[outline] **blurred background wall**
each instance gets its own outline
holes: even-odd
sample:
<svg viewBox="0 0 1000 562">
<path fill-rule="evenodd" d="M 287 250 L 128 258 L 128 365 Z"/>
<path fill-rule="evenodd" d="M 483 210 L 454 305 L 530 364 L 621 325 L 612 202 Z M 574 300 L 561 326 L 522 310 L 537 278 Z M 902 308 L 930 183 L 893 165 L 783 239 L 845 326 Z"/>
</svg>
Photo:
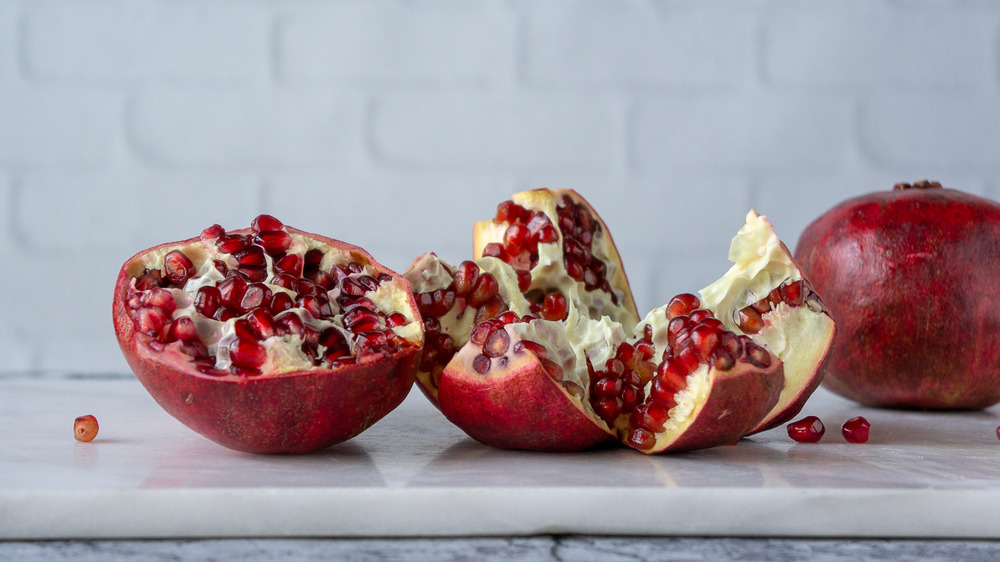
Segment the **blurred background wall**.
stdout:
<svg viewBox="0 0 1000 562">
<path fill-rule="evenodd" d="M 575 188 L 590 200 L 609 224 L 626 264 L 641 311 L 660 304 L 674 293 L 699 289 L 726 271 L 728 243 L 751 207 L 768 216 L 791 247 L 810 220 L 846 197 L 928 177 L 993 198 L 1000 196 L 1000 3 L 988 1 L 485 1 L 134 0 L 102 1 L 0 0 L 0 258 L 4 304 L 0 332 L 0 372 L 72 370 L 91 374 L 128 372 L 113 335 L 110 314 L 112 288 L 121 262 L 144 247 L 196 235 L 210 223 L 239 228 L 264 211 L 289 224 L 362 245 L 389 267 L 403 271 L 418 254 L 431 250 L 456 261 L 470 255 L 472 221 L 488 217 L 511 192 L 542 186 Z"/>
</svg>

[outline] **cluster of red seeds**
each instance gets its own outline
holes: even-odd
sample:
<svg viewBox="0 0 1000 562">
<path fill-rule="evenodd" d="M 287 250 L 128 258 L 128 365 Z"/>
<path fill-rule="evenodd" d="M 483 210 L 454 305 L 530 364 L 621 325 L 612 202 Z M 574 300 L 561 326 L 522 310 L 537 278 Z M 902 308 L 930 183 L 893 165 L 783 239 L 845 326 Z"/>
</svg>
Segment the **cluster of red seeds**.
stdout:
<svg viewBox="0 0 1000 562">
<path fill-rule="evenodd" d="M 389 274 L 367 275 L 363 265 L 355 261 L 338 265 L 326 271 L 319 269 L 325 253 L 314 248 L 302 254 L 288 253 L 293 241 L 279 220 L 263 214 L 253 221 L 250 234 L 228 233 L 218 224 L 205 229 L 201 237 L 203 243 L 214 245 L 221 253 L 231 255 L 237 265 L 231 269 L 224 260 L 214 260 L 214 266 L 225 278 L 216 284 L 201 286 L 193 296 L 194 309 L 202 316 L 223 322 L 235 319 L 233 325 L 235 336 L 228 348 L 231 365 L 229 371 L 218 370 L 205 342 L 201 340 L 190 317 L 172 318 L 177 307 L 173 295 L 166 288 L 182 289 L 187 280 L 197 273 L 191 260 L 179 249 L 165 254 L 163 271 L 147 271 L 139 277 L 128 303 L 138 331 L 154 338 L 148 345 L 161 351 L 169 343 L 180 342 L 177 348 L 192 358 L 203 373 L 221 376 L 229 373 L 257 377 L 268 353 L 260 343 L 269 338 L 296 334 L 302 339 L 301 350 L 315 366 L 330 366 L 352 362 L 362 356 L 393 353 L 401 341 L 390 328 L 407 323 L 405 316 L 397 311 L 386 316 L 367 295 L 392 278 Z M 320 330 L 311 326 L 318 320 L 333 322 L 342 314 L 336 325 Z M 273 290 L 264 281 L 288 291 Z"/>
<path fill-rule="evenodd" d="M 725 329 L 724 325 L 707 310 L 700 308 L 701 303 L 697 296 L 690 294 L 680 294 L 671 299 L 666 308 L 668 344 L 663 353 L 662 361 L 657 368 L 652 380 L 649 399 L 637 408 L 630 418 L 630 430 L 627 438 L 630 445 L 640 449 L 650 449 L 655 443 L 655 433 L 662 431 L 669 416 L 669 410 L 676 405 L 675 394 L 687 387 L 687 377 L 703 364 L 719 370 L 729 370 L 739 361 L 745 361 L 758 368 L 767 368 L 771 362 L 770 353 L 745 336 L 739 336 Z"/>
<path fill-rule="evenodd" d="M 538 263 L 538 243 L 557 243 L 560 234 L 545 214 L 540 211 L 530 211 L 508 200 L 498 204 L 495 222 L 509 224 L 504 234 L 503 241 L 487 244 L 484 250 L 484 256 L 496 257 L 510 264 L 517 271 L 520 290 L 525 292 L 531 284 L 530 270 Z M 585 206 L 575 203 L 566 195 L 562 202 L 556 209 L 559 229 L 562 233 L 564 266 L 572 279 L 584 282 L 587 291 L 601 289 L 610 294 L 613 302 L 619 302 L 606 277 L 606 265 L 600 260 L 592 256 L 592 245 L 594 237 L 602 228 Z"/>
<path fill-rule="evenodd" d="M 766 296 L 758 301 L 738 311 L 736 320 L 742 331 L 747 334 L 757 334 L 764 326 L 762 315 L 768 313 L 779 304 L 783 302 L 790 306 L 795 307 L 806 304 L 815 310 L 820 311 L 826 309 L 817 293 L 803 280 L 784 283 L 774 289 Z"/>
<path fill-rule="evenodd" d="M 595 369 L 588 359 L 588 367 L 590 387 L 589 400 L 594 410 L 609 426 L 613 426 L 615 421 L 620 415 L 632 413 L 645 399 L 643 389 L 652 376 L 655 366 L 650 360 L 655 352 L 650 338 L 643 338 L 634 345 L 627 342 L 621 343 L 616 351 L 616 355 L 605 362 L 604 369 L 599 371 Z"/>
<path fill-rule="evenodd" d="M 473 345 L 481 346 L 482 350 L 473 360 L 473 369 L 480 374 L 487 374 L 495 363 L 501 368 L 505 368 L 509 360 L 506 356 L 511 344 L 510 336 L 502 327 L 509 324 L 521 322 L 527 322 L 534 319 L 531 315 L 522 318 L 512 311 L 506 311 L 496 318 L 488 319 L 477 324 L 470 334 L 470 341 Z"/>
<path fill-rule="evenodd" d="M 463 261 L 452 273 L 453 281 L 445 288 L 432 291 L 415 293 L 415 299 L 424 322 L 425 342 L 419 370 L 432 373 L 436 385 L 441 370 L 451 359 L 456 351 L 454 342 L 451 336 L 442 331 L 439 319 L 447 314 L 457 303 L 467 308 L 476 309 L 474 322 L 478 323 L 501 315 L 507 308 L 499 294 L 499 285 L 491 274 L 480 271 L 479 267 L 474 261 Z"/>
</svg>

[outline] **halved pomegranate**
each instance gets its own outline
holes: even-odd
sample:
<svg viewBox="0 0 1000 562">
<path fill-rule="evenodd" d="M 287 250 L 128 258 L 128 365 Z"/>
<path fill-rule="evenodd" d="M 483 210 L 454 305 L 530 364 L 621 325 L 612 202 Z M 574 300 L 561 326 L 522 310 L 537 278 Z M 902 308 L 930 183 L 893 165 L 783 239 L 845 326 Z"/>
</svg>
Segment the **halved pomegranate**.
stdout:
<svg viewBox="0 0 1000 562">
<path fill-rule="evenodd" d="M 227 232 L 217 224 L 206 229 L 199 237 L 143 250 L 124 263 L 116 284 L 113 305 L 114 326 L 125 358 L 143 385 L 164 409 L 197 432 L 227 447 L 253 453 L 305 452 L 324 448 L 355 436 L 399 405 L 411 388 L 423 340 L 421 319 L 406 279 L 377 263 L 367 252 L 355 246 L 288 227 L 269 215 L 260 215 L 249 228 Z"/>
<path fill-rule="evenodd" d="M 680 295 L 639 323 L 622 265 L 605 225 L 580 196 L 570 191 L 538 190 L 517 194 L 499 206 L 496 218 L 475 225 L 475 246 L 484 256 L 453 268 L 430 253 L 418 259 L 407 273 L 429 330 L 418 382 L 446 416 L 476 440 L 499 447 L 550 450 L 577 450 L 614 438 L 646 453 L 692 449 L 729 443 L 760 427 L 776 408 L 785 382 L 784 364 L 767 346 L 717 317 L 696 295 Z M 787 253 L 770 251 L 771 237 L 759 235 L 764 219 L 753 214 L 756 222 L 740 231 L 738 248 L 760 251 L 753 267 L 782 274 Z M 731 272 L 723 280 L 735 285 L 734 291 L 709 291 L 716 309 L 728 312 L 756 303 L 761 282 L 750 282 Z M 797 321 L 772 322 L 774 332 L 812 327 Z M 446 354 L 433 347 L 431 333 L 447 336 Z M 808 347 L 789 334 L 791 356 Z M 786 303 L 769 312 L 769 319 L 788 316 Z M 810 355 L 812 377 L 823 353 Z M 794 397 L 803 399 L 816 386 L 807 384 Z M 807 300 L 791 298 L 797 307 Z"/>
</svg>

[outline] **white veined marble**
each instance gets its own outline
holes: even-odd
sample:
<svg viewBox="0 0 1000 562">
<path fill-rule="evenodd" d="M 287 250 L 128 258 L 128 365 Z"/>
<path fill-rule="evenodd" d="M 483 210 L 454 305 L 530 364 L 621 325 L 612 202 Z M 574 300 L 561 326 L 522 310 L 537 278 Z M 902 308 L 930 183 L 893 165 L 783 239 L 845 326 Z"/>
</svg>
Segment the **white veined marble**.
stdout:
<svg viewBox="0 0 1000 562">
<path fill-rule="evenodd" d="M 868 409 L 819 390 L 802 413 L 821 416 L 828 430 L 819 444 L 796 444 L 779 428 L 733 445 L 678 455 L 646 456 L 618 447 L 567 455 L 499 450 L 477 444 L 448 422 L 415 390 L 401 407 L 354 440 L 315 454 L 300 456 L 256 456 L 228 450 L 192 432 L 160 409 L 135 379 L 0 378 L 0 539 L 59 538 L 449 536 L 568 534 L 598 535 L 1000 537 L 1000 442 L 995 435 L 1000 408 L 964 413 L 930 413 Z M 862 414 L 873 424 L 868 444 L 849 444 L 840 435 L 841 422 Z M 77 443 L 71 433 L 74 418 L 87 412 L 96 415 L 102 428 L 94 443 Z"/>
</svg>

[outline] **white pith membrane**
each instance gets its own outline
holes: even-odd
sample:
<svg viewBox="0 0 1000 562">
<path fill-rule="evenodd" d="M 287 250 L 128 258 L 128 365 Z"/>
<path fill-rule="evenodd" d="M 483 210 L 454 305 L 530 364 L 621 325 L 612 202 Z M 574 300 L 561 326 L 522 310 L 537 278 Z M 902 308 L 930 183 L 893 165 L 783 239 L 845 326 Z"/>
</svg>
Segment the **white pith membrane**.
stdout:
<svg viewBox="0 0 1000 562">
<path fill-rule="evenodd" d="M 225 372 L 232 366 L 229 344 L 237 338 L 234 327 L 237 320 L 246 317 L 246 312 L 223 322 L 207 317 L 196 310 L 193 299 L 201 286 L 218 285 L 226 277 L 216 269 L 214 260 L 221 260 L 230 269 L 237 269 L 238 263 L 234 255 L 220 251 L 213 242 L 197 242 L 162 247 L 142 255 L 129 264 L 127 273 L 131 278 L 129 296 L 136 292 L 135 281 L 147 271 L 163 271 L 166 254 L 178 249 L 193 262 L 196 273 L 186 281 L 182 288 L 162 287 L 173 295 L 176 308 L 170 320 L 186 317 L 191 319 L 202 342 L 207 346 L 209 355 L 215 359 L 214 368 Z M 392 327 L 385 326 L 383 317 L 379 329 L 389 329 L 411 345 L 420 345 L 422 338 L 422 325 L 415 320 L 408 298 L 408 287 L 401 277 L 394 276 L 391 280 L 380 282 L 377 289 L 365 294 L 385 316 L 395 313 L 403 314 L 406 323 Z M 316 364 L 301 350 L 303 338 L 295 333 L 272 336 L 258 342 L 266 351 L 266 359 L 258 368 L 262 376 L 317 368 Z M 331 246 L 324 242 L 285 230 L 293 242 L 283 255 L 295 254 L 302 256 L 314 248 L 325 254 L 319 266 L 320 271 L 328 271 L 334 267 L 354 262 L 362 265 L 362 271 L 348 275 L 356 278 L 366 274 L 377 278 L 382 271 L 372 266 L 366 256 Z M 294 305 L 276 316 L 290 312 L 298 314 L 304 325 L 320 332 L 331 327 L 341 332 L 351 347 L 351 357 L 357 357 L 357 335 L 344 327 L 343 320 L 344 313 L 335 302 L 341 291 L 339 286 L 325 292 L 336 314 L 328 318 L 315 318 L 305 309 Z M 273 266 L 274 258 L 265 252 L 267 275 L 263 282 L 274 294 L 285 292 L 295 301 L 298 293 L 271 282 L 277 274 Z M 180 350 L 183 341 L 166 343 L 162 352 L 192 359 Z M 318 356 L 322 357 L 326 349 L 321 343 L 318 347 Z"/>
<path fill-rule="evenodd" d="M 712 311 L 723 323 L 727 329 L 738 334 L 744 334 L 736 317 L 740 310 L 766 297 L 772 291 L 783 284 L 804 280 L 787 247 L 776 236 L 773 226 L 766 217 L 751 210 L 746 217 L 746 223 L 732 240 L 728 258 L 734 264 L 721 278 L 700 291 L 702 306 Z M 832 341 L 835 326 L 829 315 L 813 303 L 790 306 L 784 301 L 761 315 L 765 325 L 757 333 L 747 334 L 750 338 L 776 355 L 784 363 L 785 385 L 775 406 L 759 427 L 764 427 L 768 421 L 798 399 L 816 372 Z"/>
</svg>

